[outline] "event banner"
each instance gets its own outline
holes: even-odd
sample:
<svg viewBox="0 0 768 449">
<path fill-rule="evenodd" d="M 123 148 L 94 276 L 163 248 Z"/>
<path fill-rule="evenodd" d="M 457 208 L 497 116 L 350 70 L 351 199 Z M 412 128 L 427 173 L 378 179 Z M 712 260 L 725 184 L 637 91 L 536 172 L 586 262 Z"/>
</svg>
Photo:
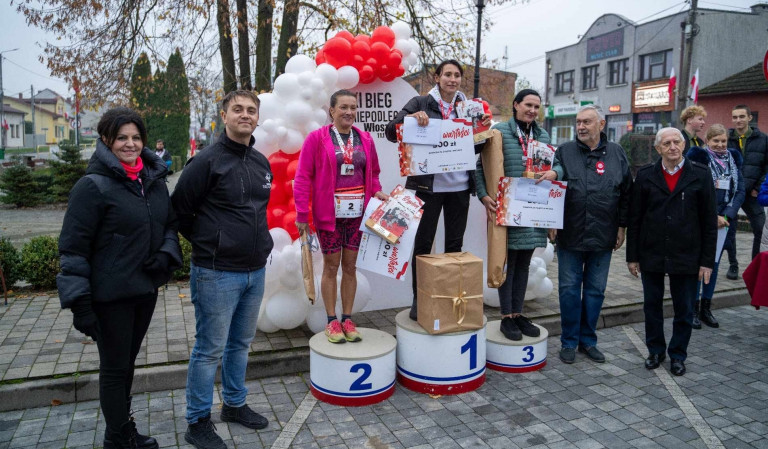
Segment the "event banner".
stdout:
<svg viewBox="0 0 768 449">
<path fill-rule="evenodd" d="M 373 196 L 368 203 L 360 229 L 363 233 L 358 252 L 356 267 L 362 269 L 403 281 L 412 255 L 416 233 L 422 214 L 421 210 L 414 216 L 409 226 L 404 232 L 397 243 L 391 243 L 378 235 L 371 232 L 364 223 L 383 202 Z"/>
<path fill-rule="evenodd" d="M 537 184 L 535 179 L 502 177 L 499 181 L 497 200 L 497 224 L 504 226 L 531 227 L 553 229 L 562 229 L 565 197 L 567 186 L 567 182 L 551 181 L 542 181 Z"/>
<path fill-rule="evenodd" d="M 434 145 L 426 145 L 406 143 L 402 142 L 402 127 L 398 134 L 398 149 L 400 160 L 400 176 L 405 176 L 442 173 L 471 170 L 475 169 L 476 159 L 474 151 L 473 129 L 472 122 L 459 119 L 441 120 L 440 141 Z"/>
</svg>

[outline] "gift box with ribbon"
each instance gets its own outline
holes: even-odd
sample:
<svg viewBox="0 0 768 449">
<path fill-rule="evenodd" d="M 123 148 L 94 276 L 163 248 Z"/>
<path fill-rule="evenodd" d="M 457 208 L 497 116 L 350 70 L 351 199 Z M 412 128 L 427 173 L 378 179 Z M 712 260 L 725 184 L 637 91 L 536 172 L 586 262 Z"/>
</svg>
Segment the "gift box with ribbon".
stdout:
<svg viewBox="0 0 768 449">
<path fill-rule="evenodd" d="M 418 322 L 429 334 L 441 334 L 483 328 L 483 260 L 468 252 L 416 256 Z"/>
</svg>

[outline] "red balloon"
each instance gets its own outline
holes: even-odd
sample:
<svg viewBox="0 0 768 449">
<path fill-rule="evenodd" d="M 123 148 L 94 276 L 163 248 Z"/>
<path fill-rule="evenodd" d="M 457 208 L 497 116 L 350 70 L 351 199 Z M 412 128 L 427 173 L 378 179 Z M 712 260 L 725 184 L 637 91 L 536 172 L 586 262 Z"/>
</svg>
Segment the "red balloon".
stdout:
<svg viewBox="0 0 768 449">
<path fill-rule="evenodd" d="M 315 60 L 316 64 L 318 65 L 322 64 L 326 62 L 324 53 L 321 48 L 316 55 Z"/>
<path fill-rule="evenodd" d="M 397 67 L 401 64 L 402 60 L 402 54 L 399 52 L 392 51 L 389 55 L 386 61 L 386 64 L 390 67 Z"/>
<path fill-rule="evenodd" d="M 282 220 L 283 226 L 282 226 L 291 236 L 294 240 L 299 237 L 299 233 L 295 223 L 297 215 L 295 211 L 288 211 L 284 216 Z"/>
<path fill-rule="evenodd" d="M 296 207 L 295 206 L 295 200 L 294 198 L 290 198 L 289 202 L 288 200 L 287 209 L 289 211 L 295 211 Z"/>
<path fill-rule="evenodd" d="M 298 165 L 298 160 L 293 160 L 287 165 L 286 174 L 286 178 L 290 180 L 294 180 Z"/>
<path fill-rule="evenodd" d="M 290 161 L 289 155 L 286 154 L 281 151 L 277 151 L 269 156 L 268 159 L 270 163 L 272 174 L 275 180 L 282 180 L 286 179 L 286 171 L 288 164 Z"/>
<path fill-rule="evenodd" d="M 369 67 L 374 68 L 378 67 L 379 63 L 377 59 L 371 57 L 366 60 L 366 65 L 371 66 Z"/>
<path fill-rule="evenodd" d="M 388 75 L 390 71 L 389 67 L 385 64 L 383 64 L 378 66 L 375 71 L 377 77 L 378 77 L 383 79 L 386 75 Z"/>
<path fill-rule="evenodd" d="M 291 197 L 292 199 L 293 197 L 293 181 L 292 179 L 287 181 L 284 184 L 284 190 L 286 193 L 286 198 L 285 203 L 287 203 Z"/>
<path fill-rule="evenodd" d="M 352 50 L 355 55 L 359 55 L 364 61 L 370 57 L 371 51 L 370 47 L 367 42 L 355 41 L 352 45 Z"/>
<path fill-rule="evenodd" d="M 373 68 L 369 65 L 365 65 L 359 70 L 360 80 L 361 84 L 368 84 L 374 81 L 376 76 Z"/>
<path fill-rule="evenodd" d="M 396 78 L 404 75 L 405 71 L 404 67 L 401 65 L 400 65 L 392 72 Z"/>
<path fill-rule="evenodd" d="M 359 73 L 361 68 L 365 65 L 365 59 L 358 55 L 354 55 L 350 61 L 350 65 L 357 69 Z"/>
<path fill-rule="evenodd" d="M 385 82 L 390 82 L 390 81 L 394 80 L 395 76 L 393 72 L 388 70 L 387 72 L 379 76 L 380 79 Z"/>
<path fill-rule="evenodd" d="M 339 32 L 334 36 L 336 37 L 340 37 L 346 40 L 351 43 L 355 43 L 355 36 L 347 30 L 344 30 Z"/>
<path fill-rule="evenodd" d="M 283 206 L 277 206 L 267 210 L 267 216 L 268 226 L 270 229 L 274 227 L 282 227 L 283 221 L 286 214 L 286 208 Z"/>
<path fill-rule="evenodd" d="M 368 44 L 370 44 L 371 43 L 370 38 L 370 36 L 362 34 L 355 36 L 355 40 L 358 41 L 364 42 Z"/>
<path fill-rule="evenodd" d="M 390 53 L 390 47 L 385 44 L 386 43 L 380 42 L 374 42 L 371 46 L 371 56 L 381 63 L 386 63 Z"/>
<path fill-rule="evenodd" d="M 400 55 L 401 59 L 402 59 L 403 54 L 402 53 L 399 49 L 392 49 L 391 52 Z"/>
<path fill-rule="evenodd" d="M 375 29 L 372 34 L 371 39 L 374 42 L 381 42 L 385 44 L 389 47 L 394 46 L 396 39 L 394 32 L 389 27 L 385 26 L 380 26 Z"/>
<path fill-rule="evenodd" d="M 289 199 L 288 192 L 285 188 L 284 183 L 277 181 L 272 183 L 270 194 L 270 203 L 276 207 L 284 207 Z"/>
<path fill-rule="evenodd" d="M 325 56 L 326 62 L 336 68 L 339 68 L 346 65 L 351 55 L 351 43 L 342 37 L 334 37 L 325 43 L 322 50 Z"/>
</svg>

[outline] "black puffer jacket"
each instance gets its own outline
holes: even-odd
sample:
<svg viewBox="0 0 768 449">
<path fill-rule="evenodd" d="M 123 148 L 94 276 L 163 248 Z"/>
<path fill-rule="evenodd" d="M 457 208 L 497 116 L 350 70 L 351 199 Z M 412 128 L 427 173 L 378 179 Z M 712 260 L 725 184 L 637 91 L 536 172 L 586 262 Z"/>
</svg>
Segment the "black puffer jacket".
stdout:
<svg viewBox="0 0 768 449">
<path fill-rule="evenodd" d="M 717 221 L 714 185 L 709 167 L 686 158 L 678 181 L 674 191 L 670 192 L 662 171 L 661 160 L 642 168 L 638 171 L 632 191 L 627 238 L 626 262 L 639 262 L 641 272 L 676 274 L 697 274 L 700 267 L 714 268 L 717 234 Z"/>
<path fill-rule="evenodd" d="M 557 243 L 564 248 L 576 251 L 592 251 L 613 249 L 616 243 L 618 228 L 627 226 L 629 197 L 632 181 L 628 160 L 624 151 L 619 145 L 608 141 L 605 134 L 601 132 L 601 141 L 599 147 L 593 151 L 579 140 L 567 142 L 556 150 L 553 170 L 564 173 L 558 179 L 568 182 L 565 199 L 564 214 L 564 228 L 557 233 Z M 597 168 L 598 163 L 603 163 L 602 175 Z"/>
<path fill-rule="evenodd" d="M 442 120 L 443 118 L 438 102 L 430 95 L 413 97 L 386 127 L 385 132 L 386 138 L 391 142 L 397 142 L 397 137 L 396 126 L 403 123 L 405 117 L 410 114 L 421 111 L 426 112 L 429 118 Z M 405 188 L 418 191 L 432 192 L 434 179 L 434 174 L 426 174 L 428 175 L 408 176 L 406 182 Z M 469 182 L 470 192 L 474 195 L 476 190 L 474 170 L 468 171 L 469 176 Z M 484 144 L 475 145 L 475 154 L 478 154 L 484 146 Z"/>
<path fill-rule="evenodd" d="M 193 244 L 192 261 L 197 266 L 208 269 L 239 272 L 256 270 L 264 267 L 274 244 L 267 225 L 266 212 L 271 190 L 272 172 L 267 158 L 252 147 L 254 140 L 252 136 L 248 146 L 233 141 L 223 133 L 217 142 L 201 151 L 189 161 L 182 173 L 172 196 L 173 205 L 180 221 L 179 231 Z"/>
<path fill-rule="evenodd" d="M 747 139 L 743 149 L 741 151 L 744 157 L 743 166 L 744 183 L 745 191 L 747 196 L 751 196 L 752 190 L 759 190 L 761 183 L 765 176 L 768 169 L 768 135 L 764 134 L 756 127 L 751 127 L 752 133 Z M 728 136 L 728 147 L 739 149 L 739 137 L 734 128 L 730 129 Z"/>
<path fill-rule="evenodd" d="M 167 170 L 164 162 L 146 147 L 141 154 L 144 167 L 140 174 L 141 183 L 128 179 L 117 158 L 99 138 L 96 150 L 90 160 L 85 176 L 78 181 L 71 192 L 59 242 L 61 270 L 56 279 L 62 308 L 68 308 L 81 299 L 95 302 L 106 302 L 131 298 L 142 299 L 156 295 L 156 289 L 168 280 L 173 270 L 181 266 L 182 257 L 177 234 L 177 220 L 170 202 L 165 180 Z M 158 252 L 164 252 L 172 262 L 166 274 L 145 271 L 143 264 Z"/>
</svg>

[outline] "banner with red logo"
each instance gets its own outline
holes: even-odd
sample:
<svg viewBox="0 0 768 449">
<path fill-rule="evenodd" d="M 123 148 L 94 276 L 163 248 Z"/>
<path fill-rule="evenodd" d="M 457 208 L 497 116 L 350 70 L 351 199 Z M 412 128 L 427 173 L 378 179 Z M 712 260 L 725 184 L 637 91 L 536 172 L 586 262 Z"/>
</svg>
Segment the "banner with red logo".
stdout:
<svg viewBox="0 0 768 449">
<path fill-rule="evenodd" d="M 504 226 L 531 227 L 553 229 L 563 229 L 563 222 L 564 204 L 567 187 L 567 182 L 553 181 L 542 181 L 538 183 L 533 179 L 502 177 L 499 181 L 499 186 L 497 198 L 497 224 Z"/>
<path fill-rule="evenodd" d="M 366 209 L 360 229 L 363 233 L 358 252 L 356 264 L 357 268 L 373 272 L 388 277 L 404 281 L 411 258 L 415 241 L 416 234 L 422 214 L 421 210 L 413 217 L 397 243 L 391 243 L 367 228 L 364 223 L 383 202 L 372 196 Z M 391 291 L 392 286 L 388 287 Z"/>
</svg>

